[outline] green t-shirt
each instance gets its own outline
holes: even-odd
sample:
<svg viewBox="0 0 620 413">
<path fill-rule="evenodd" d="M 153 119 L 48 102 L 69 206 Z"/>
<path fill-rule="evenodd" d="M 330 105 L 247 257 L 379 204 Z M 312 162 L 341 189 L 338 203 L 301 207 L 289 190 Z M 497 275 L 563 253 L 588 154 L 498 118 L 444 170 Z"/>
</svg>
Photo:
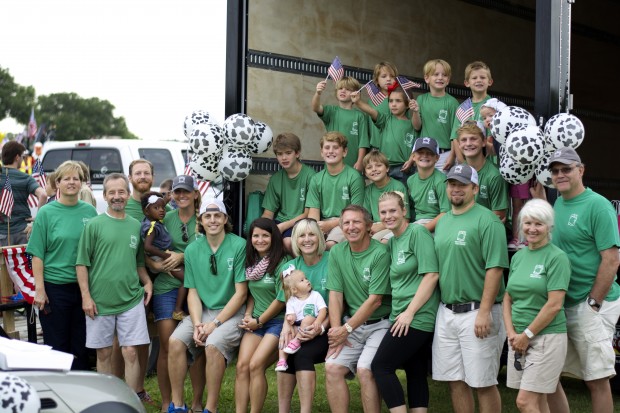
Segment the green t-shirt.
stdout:
<svg viewBox="0 0 620 413">
<path fill-rule="evenodd" d="M 142 299 L 144 295 L 144 290 L 140 283 L 136 267 L 144 267 L 144 257 L 140 232 L 141 223 L 128 215 L 121 219 L 116 219 L 105 213 L 90 219 L 83 231 L 79 243 L 76 264 L 88 267 L 88 275 L 90 294 L 97 307 L 98 315 L 113 315 L 122 313 L 135 307 Z"/>
<path fill-rule="evenodd" d="M 447 93 L 443 96 L 439 97 L 435 97 L 428 93 L 418 96 L 417 100 L 420 110 L 420 115 L 422 122 L 422 126 L 420 133 L 420 137 L 432 137 L 438 142 L 439 148 L 443 149 L 450 150 L 451 146 L 450 138 L 452 133 L 453 121 L 455 118 L 455 113 L 460 103 L 454 97 Z"/>
<path fill-rule="evenodd" d="M 262 205 L 263 209 L 273 212 L 275 219 L 281 222 L 285 222 L 298 216 L 304 212 L 307 194 L 311 178 L 317 173 L 311 168 L 303 163 L 300 172 L 293 178 L 289 178 L 286 171 L 283 169 L 275 173 L 269 180 L 265 193 Z"/>
<path fill-rule="evenodd" d="M 196 217 L 192 216 L 186 225 L 188 237 L 188 242 L 183 242 L 182 222 L 179 216 L 178 210 L 173 210 L 165 214 L 163 222 L 172 240 L 170 250 L 176 252 L 184 252 L 188 245 L 203 235 L 196 231 Z M 154 280 L 154 294 L 163 294 L 178 288 L 184 284 L 181 281 L 167 273 L 159 273 Z"/>
<path fill-rule="evenodd" d="M 347 139 L 347 144 L 348 152 L 344 160 L 346 164 L 352 167 L 357 163 L 359 148 L 370 148 L 368 125 L 368 115 L 356 109 L 344 109 L 334 105 L 323 105 L 323 114 L 319 116 L 325 125 L 326 131 L 337 131 L 343 134 Z"/>
<path fill-rule="evenodd" d="M 375 124 L 370 116 L 367 116 L 367 121 L 370 140 L 370 146 L 373 148 L 380 148 L 381 144 L 381 136 L 379 128 Z M 386 96 L 385 99 L 377 106 L 370 100 L 368 100 L 368 104 L 378 112 L 387 115 L 391 114 L 389 107 L 389 100 Z"/>
<path fill-rule="evenodd" d="M 557 199 L 554 206 L 555 214 L 555 228 L 553 234 L 552 242 L 566 252 L 571 262 L 572 270 L 571 279 L 565 301 L 565 307 L 571 307 L 585 301 L 593 285 L 601 260 L 600 251 L 620 246 L 620 239 L 618 231 L 618 219 L 610 201 L 588 188 L 584 192 L 569 200 L 565 200 L 561 197 Z M 612 301 L 620 297 L 620 287 L 613 277 L 614 281 L 605 300 Z"/>
<path fill-rule="evenodd" d="M 313 290 L 318 291 L 327 304 L 329 300 L 329 293 L 327 289 L 328 263 L 329 251 L 324 251 L 323 255 L 318 263 L 310 266 L 305 263 L 304 259 L 300 256 L 286 263 L 283 269 L 288 269 L 291 265 L 296 269 L 298 269 L 304 272 L 306 277 L 312 285 Z"/>
<path fill-rule="evenodd" d="M 492 211 L 508 210 L 509 202 L 508 187 L 506 182 L 501 175 L 496 165 L 489 161 L 485 161 L 484 166 L 478 171 L 479 187 L 479 191 L 475 198 L 477 203 L 487 208 Z"/>
<path fill-rule="evenodd" d="M 481 301 L 487 269 L 498 267 L 508 268 L 508 257 L 506 243 L 505 230 L 500 220 L 494 213 L 478 204 L 474 204 L 471 209 L 460 215 L 454 215 L 451 210 L 438 220 L 435 232 L 435 250 L 439 259 L 439 280 L 442 303 L 453 304 Z M 503 278 L 495 302 L 502 302 L 505 286 Z"/>
<path fill-rule="evenodd" d="M 259 317 L 263 314 L 276 298 L 280 302 L 285 303 L 286 301 L 281 281 L 281 272 L 286 268 L 285 265 L 288 261 L 289 257 L 285 257 L 280 263 L 276 269 L 274 274 L 265 274 L 259 281 L 248 281 L 248 289 L 254 300 L 254 306 L 252 314 L 254 318 Z M 285 314 L 285 308 L 283 308 L 281 312 L 274 317 L 274 319 L 283 319 Z"/>
<path fill-rule="evenodd" d="M 390 166 L 402 164 L 409 159 L 417 134 L 413 127 L 410 119 L 401 120 L 390 114 L 379 113 L 375 123 L 380 131 L 380 143 L 379 150 L 384 153 L 389 160 Z"/>
<path fill-rule="evenodd" d="M 439 271 L 439 266 L 432 236 L 424 226 L 410 223 L 406 230 L 399 236 L 392 237 L 388 243 L 388 250 L 391 256 L 390 273 L 390 281 L 392 289 L 392 311 L 390 315 L 392 323 L 398 315 L 405 311 L 411 302 L 425 274 Z M 440 299 L 439 289 L 435 288 L 430 298 L 415 314 L 410 326 L 420 330 L 430 332 L 434 331 L 436 315 Z"/>
<path fill-rule="evenodd" d="M 348 241 L 336 244 L 330 251 L 328 269 L 329 276 L 327 282 L 327 290 L 343 293 L 347 308 L 344 315 L 353 316 L 363 303 L 368 299 L 371 294 L 383 295 L 382 304 L 371 315 L 368 320 L 376 320 L 389 315 L 391 310 L 391 292 L 389 276 L 390 261 L 386 246 L 378 241 L 371 239 L 369 247 L 364 252 L 352 252 Z"/>
<path fill-rule="evenodd" d="M 235 292 L 235 284 L 246 282 L 245 275 L 245 252 L 246 240 L 231 233 L 227 233 L 223 241 L 215 253 L 217 270 L 217 274 L 212 274 L 210 262 L 211 256 L 214 255 L 206 237 L 202 237 L 188 245 L 185 251 L 185 270 L 184 287 L 189 288 L 195 288 L 204 306 L 209 309 L 218 310 L 224 308 Z"/>
<path fill-rule="evenodd" d="M 464 120 L 473 120 L 479 122 L 484 122 L 480 115 L 480 110 L 483 104 L 491 98 L 488 94 L 482 101 L 474 103 L 472 101 L 472 107 L 475 115 Z M 452 128 L 451 133 L 451 139 L 457 139 L 457 131 L 461 126 L 461 121 L 454 115 Z M 469 97 L 468 100 L 472 100 Z M 488 136 L 488 132 L 487 134 L 484 136 Z M 458 110 L 458 105 L 457 108 Z"/>
<path fill-rule="evenodd" d="M 0 195 L 5 187 L 6 174 L 8 170 L 9 177 L 14 199 L 14 203 L 10 218 L 0 212 L 0 234 L 4 235 L 8 235 L 8 224 L 10 220 L 10 229 L 12 234 L 23 232 L 27 225 L 26 219 L 31 217 L 31 213 L 27 201 L 30 194 L 34 194 L 39 185 L 31 176 L 14 168 L 6 168 L 2 167 L 0 177 Z"/>
<path fill-rule="evenodd" d="M 512 299 L 512 321 L 516 331 L 520 333 L 531 324 L 548 300 L 548 292 L 560 290 L 566 291 L 569 285 L 571 270 L 569 258 L 561 249 L 550 243 L 536 250 L 523 249 L 517 252 L 511 260 L 509 277 L 506 290 Z M 563 307 L 550 323 L 537 334 L 546 334 L 563 333 L 567 332 L 565 311 Z"/>
<path fill-rule="evenodd" d="M 26 252 L 43 260 L 44 280 L 54 284 L 77 283 L 75 266 L 77 255 L 77 248 L 83 229 L 88 221 L 97 215 L 96 209 L 90 204 L 80 201 L 76 205 L 68 206 L 55 201 L 41 207 L 38 211 L 28 243 Z"/>
<path fill-rule="evenodd" d="M 420 178 L 418 172 L 408 178 L 407 183 L 409 195 L 413 203 L 412 207 L 415 212 L 415 219 L 433 219 L 442 212 L 448 212 L 451 207 L 446 191 L 445 175 L 434 168 L 432 175 L 424 179 Z"/>
<path fill-rule="evenodd" d="M 373 222 L 379 222 L 380 218 L 378 208 L 378 200 L 381 195 L 386 192 L 395 191 L 401 192 L 407 199 L 407 190 L 402 182 L 390 177 L 388 183 L 382 188 L 377 187 L 375 183 L 371 182 L 366 188 L 364 192 L 364 201 L 363 205 L 372 215 Z M 405 206 L 407 213 L 406 217 L 409 218 L 409 205 L 406 199 L 405 202 Z"/>
<path fill-rule="evenodd" d="M 362 205 L 364 200 L 364 180 L 358 171 L 347 165 L 344 165 L 344 169 L 336 175 L 330 175 L 326 168 L 313 176 L 310 182 L 308 194 L 306 202 L 306 207 L 320 209 L 322 219 L 326 219 L 335 217 L 339 217 L 343 208 L 350 204 Z"/>
</svg>

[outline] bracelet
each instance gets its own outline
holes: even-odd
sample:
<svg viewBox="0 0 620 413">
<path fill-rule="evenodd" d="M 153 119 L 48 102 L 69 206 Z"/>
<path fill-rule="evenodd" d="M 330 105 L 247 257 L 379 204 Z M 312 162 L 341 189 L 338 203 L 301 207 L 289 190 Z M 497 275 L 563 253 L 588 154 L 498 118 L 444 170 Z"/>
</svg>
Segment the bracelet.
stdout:
<svg viewBox="0 0 620 413">
<path fill-rule="evenodd" d="M 256 317 L 255 319 L 259 328 L 262 328 L 263 326 L 263 325 L 260 321 L 260 317 Z"/>
<path fill-rule="evenodd" d="M 522 332 L 529 338 L 527 339 L 532 339 L 535 335 L 529 328 L 527 328 Z"/>
<path fill-rule="evenodd" d="M 321 331 L 320 335 L 323 335 L 324 334 L 326 330 L 324 326 L 323 325 L 322 323 L 321 326 Z"/>
</svg>

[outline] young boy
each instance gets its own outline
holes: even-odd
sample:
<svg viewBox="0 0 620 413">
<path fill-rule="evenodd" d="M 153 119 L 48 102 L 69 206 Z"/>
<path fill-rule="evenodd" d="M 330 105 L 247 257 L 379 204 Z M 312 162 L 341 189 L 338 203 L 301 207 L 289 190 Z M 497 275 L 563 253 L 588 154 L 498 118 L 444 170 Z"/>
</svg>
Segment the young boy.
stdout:
<svg viewBox="0 0 620 413">
<path fill-rule="evenodd" d="M 461 127 L 457 129 L 457 141 L 466 163 L 478 172 L 479 190 L 476 196 L 476 202 L 484 206 L 492 211 L 499 217 L 502 222 L 505 222 L 508 205 L 508 196 L 507 185 L 500 173 L 498 168 L 492 162 L 487 160 L 483 152 L 486 143 L 485 134 L 475 121 L 466 121 Z"/>
<path fill-rule="evenodd" d="M 375 149 L 373 149 L 362 159 L 366 177 L 372 182 L 366 188 L 364 192 L 364 201 L 363 206 L 372 214 L 373 224 L 371 230 L 371 234 L 373 238 L 381 242 L 386 243 L 392 235 L 391 230 L 385 229 L 385 225 L 380 220 L 378 208 L 378 201 L 380 196 L 385 192 L 391 191 L 403 193 L 403 199 L 407 198 L 405 195 L 407 192 L 405 185 L 401 182 L 388 176 L 389 164 L 388 158 L 382 153 Z M 405 200 L 405 205 L 407 209 L 407 218 L 409 218 L 409 206 Z"/>
<path fill-rule="evenodd" d="M 282 235 L 286 250 L 292 253 L 291 241 L 290 237 L 294 223 L 308 216 L 308 210 L 305 205 L 310 180 L 316 173 L 312 168 L 300 162 L 301 145 L 299 137 L 292 133 L 281 133 L 274 139 L 273 150 L 282 169 L 274 174 L 269 181 L 265 193 L 262 206 L 264 210 L 262 217 L 275 220 Z"/>
<path fill-rule="evenodd" d="M 369 147 L 368 118 L 364 113 L 353 109 L 353 104 L 351 100 L 351 93 L 360 89 L 359 83 L 355 78 L 346 76 L 339 80 L 336 84 L 336 97 L 338 101 L 338 105 L 321 105 L 321 94 L 325 90 L 327 82 L 323 81 L 319 82 L 316 87 L 316 91 L 312 99 L 312 109 L 320 117 L 324 124 L 327 131 L 339 131 L 347 138 L 348 144 L 348 148 L 347 155 L 344 160 L 346 164 L 362 173 L 362 161 Z"/>
<path fill-rule="evenodd" d="M 370 98 L 367 103 L 376 110 L 381 113 L 389 114 L 390 112 L 388 101 L 388 89 L 394 87 L 394 85 L 397 81 L 396 79 L 399 74 L 397 67 L 390 62 L 383 61 L 376 64 L 373 70 L 373 77 L 372 82 L 383 97 L 377 106 Z M 371 148 L 379 148 L 381 143 L 380 136 L 380 131 L 374 123 L 372 119 L 368 117 L 368 126 Z"/>
<path fill-rule="evenodd" d="M 167 206 L 168 204 L 172 209 L 177 209 L 177 206 L 175 202 L 172 198 L 172 188 L 173 180 L 171 179 L 167 179 L 163 181 L 162 181 L 160 185 L 159 191 L 162 195 Z"/>
<path fill-rule="evenodd" d="M 436 140 L 429 137 L 425 137 L 416 139 L 412 153 L 413 159 L 417 166 L 417 172 L 408 179 L 407 183 L 409 195 L 413 203 L 415 214 L 416 223 L 425 226 L 432 233 L 434 230 L 437 222 L 441 216 L 450 210 L 450 203 L 447 197 L 446 188 L 445 175 L 436 168 L 436 164 L 439 159 L 439 148 Z"/>
<path fill-rule="evenodd" d="M 466 120 L 473 120 L 482 124 L 482 119 L 480 115 L 480 108 L 490 98 L 488 95 L 488 89 L 493 83 L 490 69 L 483 61 L 476 61 L 466 65 L 464 86 L 471 88 L 472 96 L 464 101 L 457 109 L 453 122 L 451 139 L 457 139 L 457 130 Z M 455 155 L 451 158 L 461 163 L 465 162 L 458 143 L 452 142 L 452 149 Z"/>
<path fill-rule="evenodd" d="M 429 88 L 429 92 L 418 96 L 417 101 L 419 108 L 419 112 L 413 111 L 412 116 L 413 125 L 422 137 L 432 137 L 437 141 L 439 150 L 439 159 L 434 166 L 439 170 L 448 171 L 454 163 L 454 154 L 451 150 L 451 141 L 453 122 L 459 103 L 455 98 L 446 92 L 446 88 L 450 81 L 451 73 L 451 67 L 448 62 L 441 59 L 431 59 L 424 66 L 424 79 Z"/>
<path fill-rule="evenodd" d="M 321 155 L 325 162 L 325 168 L 314 176 L 311 180 L 306 203 L 308 210 L 308 217 L 316 220 L 319 226 L 326 237 L 326 248 L 329 249 L 334 245 L 344 240 L 344 235 L 339 225 L 339 219 L 342 209 L 350 204 L 362 205 L 364 200 L 364 179 L 356 170 L 344 163 L 344 158 L 347 152 L 347 139 L 341 132 L 329 132 L 320 139 Z"/>
</svg>

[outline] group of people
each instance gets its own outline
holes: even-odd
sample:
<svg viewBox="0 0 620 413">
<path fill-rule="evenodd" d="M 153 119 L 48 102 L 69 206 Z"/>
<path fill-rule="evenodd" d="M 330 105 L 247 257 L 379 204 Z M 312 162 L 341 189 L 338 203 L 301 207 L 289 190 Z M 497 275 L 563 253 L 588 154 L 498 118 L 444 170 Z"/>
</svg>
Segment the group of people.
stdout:
<svg viewBox="0 0 620 413">
<path fill-rule="evenodd" d="M 145 402 L 153 401 L 143 387 L 152 323 L 161 342 L 156 371 L 164 412 L 217 411 L 225 369 L 236 358 L 235 411 L 262 411 L 267 393 L 266 369 L 273 365 L 277 373 L 279 411 L 288 413 L 296 386 L 302 412 L 312 411 L 317 378 L 315 364 L 324 363 L 327 398 L 332 412 L 348 412 L 350 397 L 347 381 L 358 375 L 364 412 L 379 412 L 382 398 L 391 412 L 425 412 L 429 407 L 428 367 L 432 355 L 432 379 L 448 382 L 455 412 L 474 412 L 476 394 L 480 412 L 499 412 L 502 407 L 497 381 L 503 344 L 508 338 L 509 356 L 507 386 L 519 389 L 516 403 L 522 412 L 570 411 L 559 380 L 562 372 L 583 379 L 591 393 L 593 412 L 613 412 L 609 378 L 615 374 L 612 338 L 620 311 L 620 287 L 615 280 L 620 242 L 616 215 L 609 201 L 583 186 L 584 163 L 572 148 L 556 150 L 547 165 L 560 196 L 553 207 L 541 198 L 527 201 L 513 219 L 514 234 L 523 245 L 509 264 L 505 222 L 509 204 L 507 186 L 487 155 L 493 151 L 481 114 L 502 108 L 485 94 L 492 81 L 489 68 L 480 61 L 467 66 L 465 80 L 472 91 L 470 119 L 457 119 L 458 102 L 444 92 L 450 78 L 450 65 L 440 59 L 427 62 L 424 78 L 432 91 L 413 100 L 396 83 L 397 70 L 387 62 L 375 67 L 375 84 L 386 98 L 380 105 L 360 101 L 356 79 L 344 78 L 337 84 L 338 106 L 321 105 L 320 96 L 327 85 L 319 82 L 311 107 L 324 120 L 328 132 L 319 141 L 325 168 L 318 173 L 300 161 L 302 143 L 294 133 L 281 133 L 274 139 L 273 149 L 281 169 L 270 178 L 265 193 L 262 216 L 252 222 L 245 239 L 233 234 L 227 207 L 219 199 L 202 199 L 192 176 L 182 175 L 153 192 L 153 165 L 142 158 L 131 163 L 128 176 L 110 173 L 103 182 L 107 213 L 100 215 L 78 195 L 86 176 L 75 162 L 66 161 L 53 174 L 59 197 L 39 209 L 28 244 L 36 280 L 36 300 L 47 345 L 76 354 L 75 368 L 84 368 L 87 348 L 96 349 L 98 371 L 121 375 Z M 2 154 L 7 176 L 21 152 Z M 184 383 L 189 370 L 193 392 L 188 406 L 184 397 Z M 407 401 L 395 370 L 405 369 Z M 152 305 L 153 323 L 144 309 Z M 532 194 L 545 198 L 539 186 Z"/>
</svg>

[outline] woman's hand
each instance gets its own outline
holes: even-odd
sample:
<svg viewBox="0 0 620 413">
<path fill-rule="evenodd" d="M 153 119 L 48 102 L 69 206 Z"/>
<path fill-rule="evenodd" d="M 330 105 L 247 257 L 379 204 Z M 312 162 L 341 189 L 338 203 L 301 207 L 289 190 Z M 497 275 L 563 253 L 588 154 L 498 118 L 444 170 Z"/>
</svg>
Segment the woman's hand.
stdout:
<svg viewBox="0 0 620 413">
<path fill-rule="evenodd" d="M 50 303 L 48 297 L 44 288 L 36 288 L 35 290 L 34 305 L 35 305 L 40 309 L 38 310 L 43 310 L 44 307 L 46 303 Z"/>
<path fill-rule="evenodd" d="M 168 251 L 170 257 L 166 259 L 162 262 L 162 266 L 163 272 L 169 272 L 175 269 L 184 264 L 184 254 L 179 252 Z"/>
<path fill-rule="evenodd" d="M 390 331 L 394 337 L 399 337 L 407 335 L 409 327 L 414 317 L 414 315 L 407 312 L 403 312 L 398 315 L 395 319 L 394 323 L 391 328 Z"/>
<path fill-rule="evenodd" d="M 309 341 L 320 335 L 320 334 L 322 330 L 320 327 L 320 323 L 318 327 L 318 328 L 313 325 L 313 326 L 306 327 L 308 328 L 302 330 L 301 328 L 298 330 L 299 340 L 303 342 Z"/>
<path fill-rule="evenodd" d="M 278 346 L 280 350 L 284 349 L 293 338 L 294 329 L 289 325 L 286 323 L 284 323 L 283 326 L 280 336 L 279 341 L 279 346 Z"/>
<path fill-rule="evenodd" d="M 529 344 L 530 340 L 524 333 L 514 335 L 511 342 L 509 343 L 511 344 L 514 351 L 522 354 L 525 355 L 528 348 L 529 348 Z"/>
</svg>

